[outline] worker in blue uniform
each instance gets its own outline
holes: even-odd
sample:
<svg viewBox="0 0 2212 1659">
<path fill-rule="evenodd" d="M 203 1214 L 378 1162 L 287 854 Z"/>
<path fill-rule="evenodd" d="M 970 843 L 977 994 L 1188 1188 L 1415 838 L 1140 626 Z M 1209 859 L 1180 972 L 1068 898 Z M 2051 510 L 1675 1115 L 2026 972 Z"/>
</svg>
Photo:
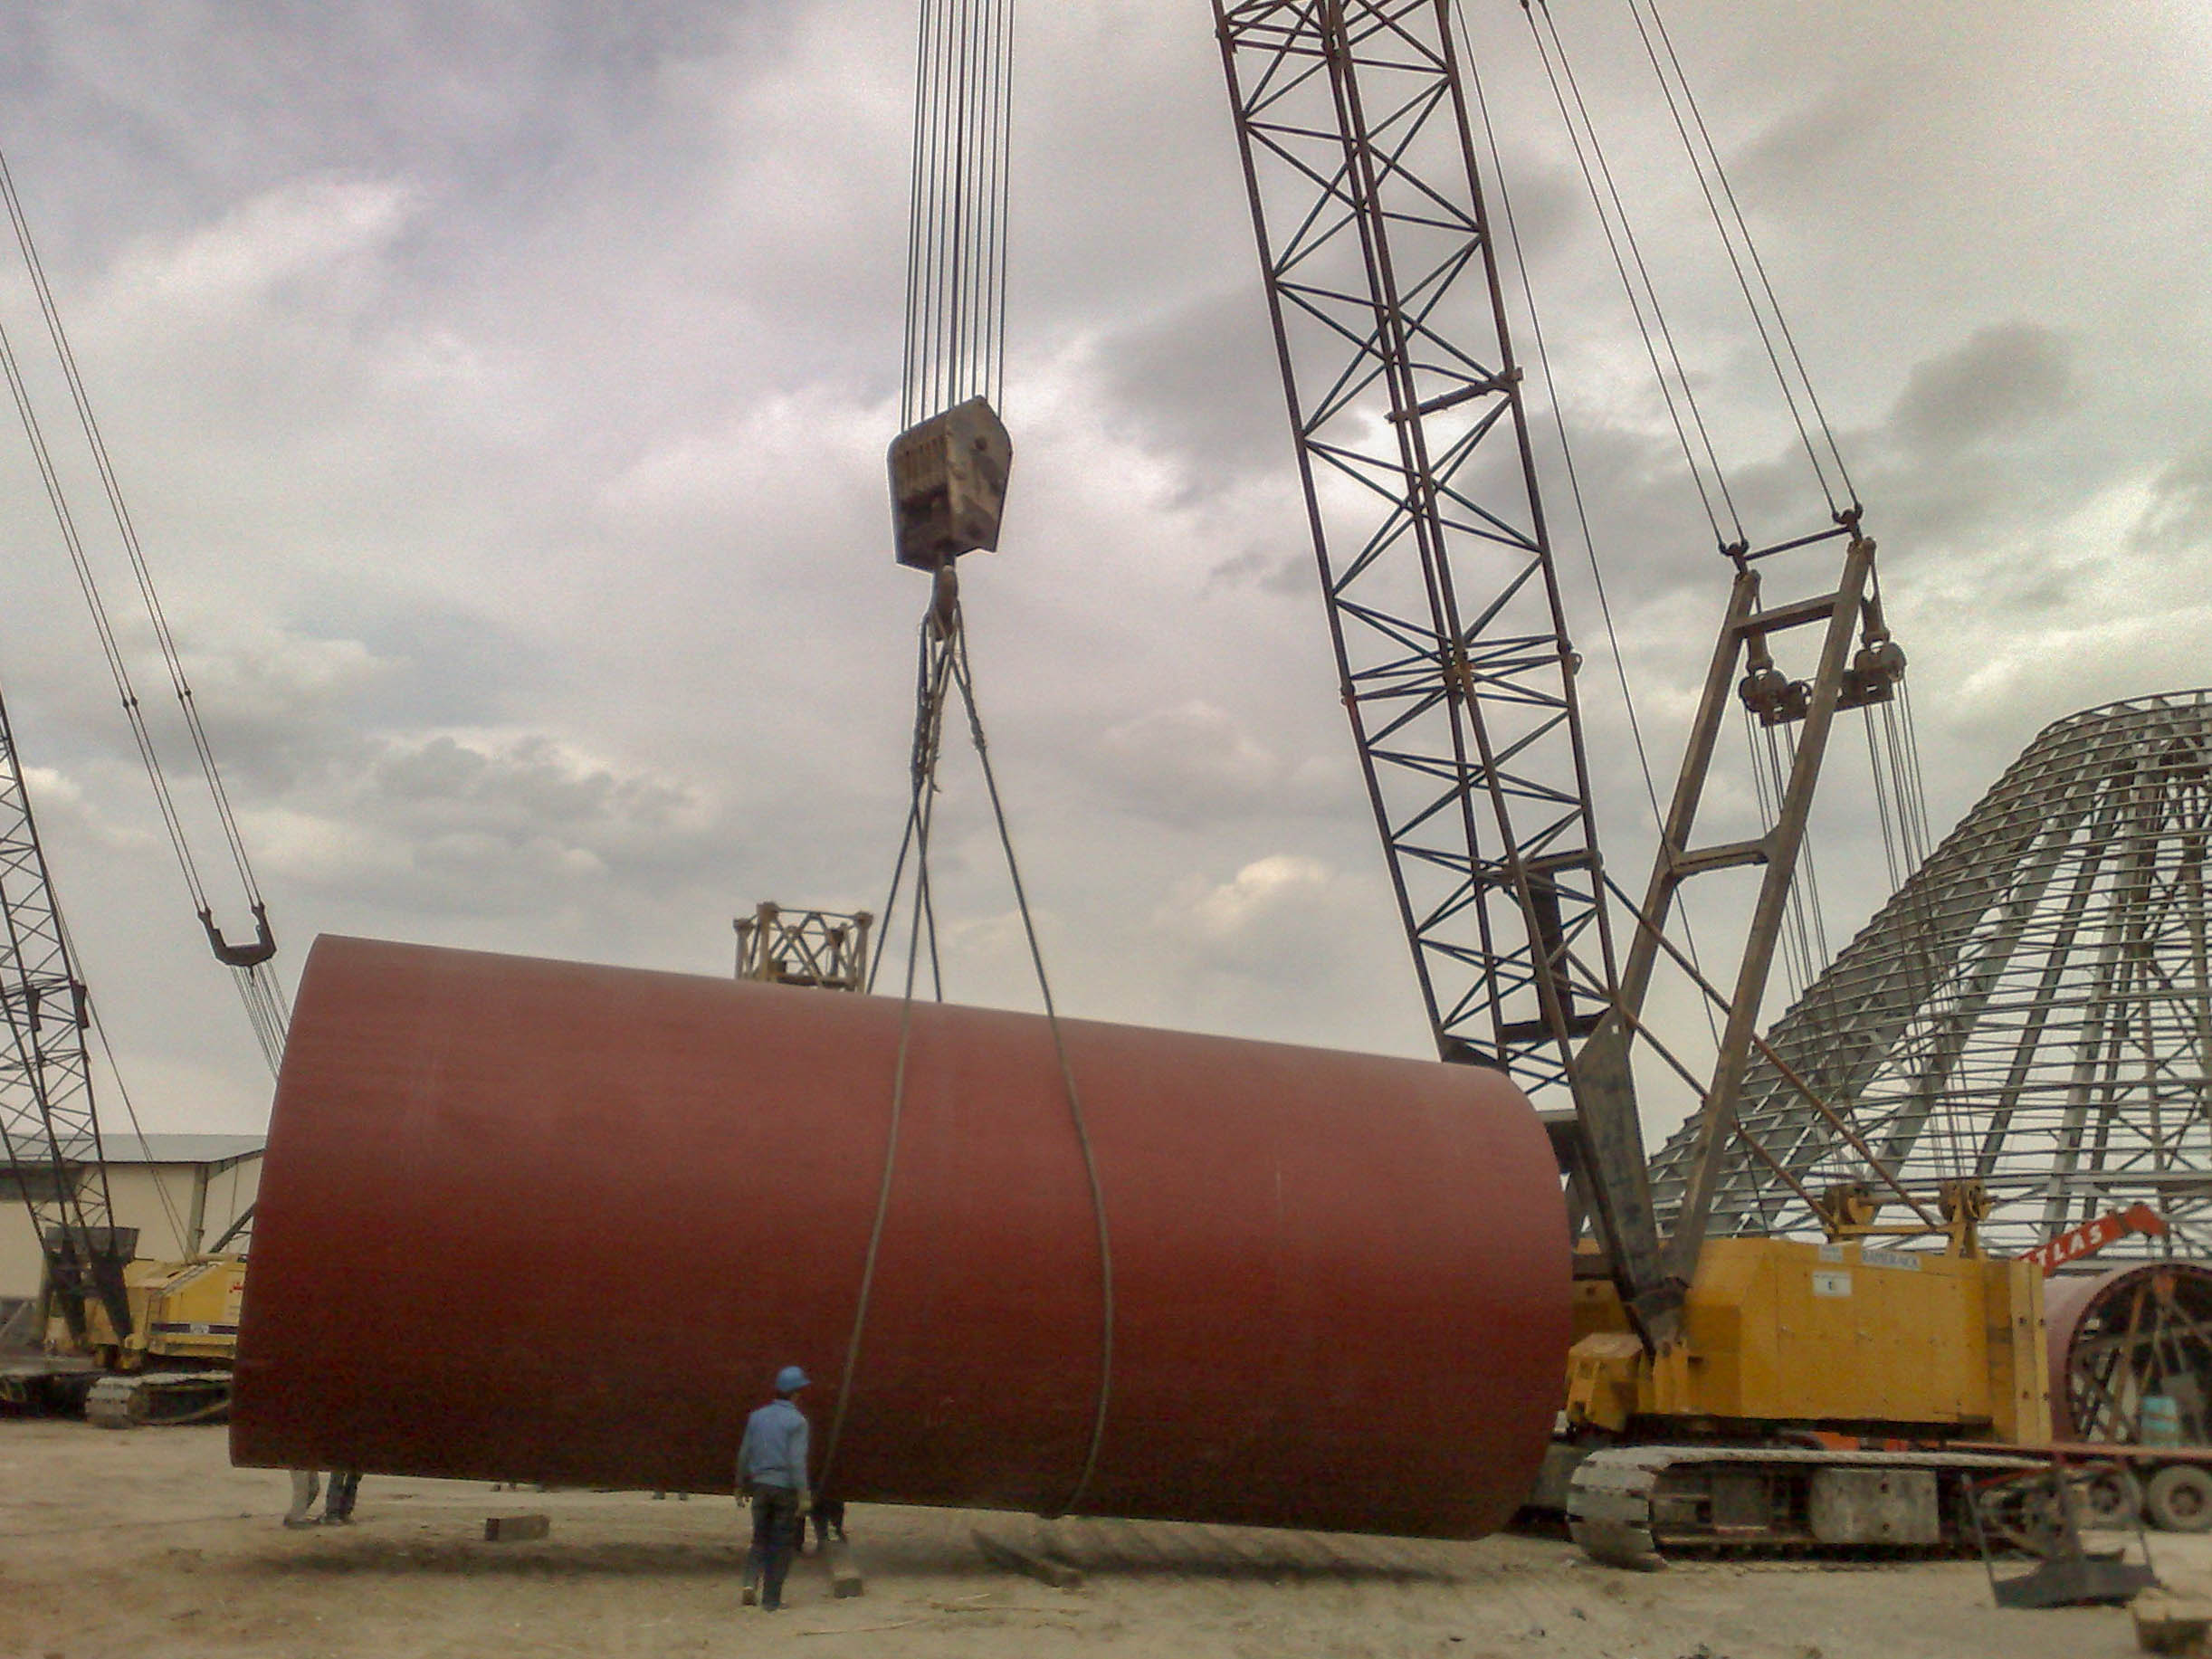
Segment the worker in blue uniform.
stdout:
<svg viewBox="0 0 2212 1659">
<path fill-rule="evenodd" d="M 809 1425 L 796 1403 L 796 1396 L 811 1383 L 802 1367 L 788 1364 L 775 1378 L 776 1399 L 750 1413 L 738 1454 L 736 1471 L 739 1500 L 752 1503 L 753 1532 L 743 1571 L 742 1601 L 771 1612 L 781 1608 L 784 1584 L 812 1498 L 808 1477 Z"/>
</svg>

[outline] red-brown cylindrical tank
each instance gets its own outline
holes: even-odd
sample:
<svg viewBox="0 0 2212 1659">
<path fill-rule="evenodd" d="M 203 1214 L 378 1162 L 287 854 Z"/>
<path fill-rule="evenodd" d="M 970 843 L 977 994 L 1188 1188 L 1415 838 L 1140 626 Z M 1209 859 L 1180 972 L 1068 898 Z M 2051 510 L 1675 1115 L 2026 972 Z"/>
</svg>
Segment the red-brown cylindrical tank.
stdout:
<svg viewBox="0 0 2212 1659">
<path fill-rule="evenodd" d="M 2204 1444 L 2212 1426 L 2212 1346 L 2203 1334 L 2212 1327 L 2212 1265 L 2160 1258 L 2125 1263 L 2099 1273 L 2053 1278 L 2045 1286 L 2045 1311 L 2053 1427 L 2058 1438 L 2131 1443 L 2143 1439 L 2143 1401 L 2163 1396 L 2179 1408 L 2181 1428 L 2193 1444 Z"/>
<path fill-rule="evenodd" d="M 895 1140 L 891 1131 L 903 1012 L 898 999 L 325 937 L 307 962 L 276 1097 L 248 1275 L 231 1439 L 238 1464 L 728 1492 L 740 1426 L 786 1363 L 806 1368 L 817 1464 L 844 1394 L 846 1420 L 824 1489 L 848 1498 L 1458 1537 L 1494 1529 L 1527 1494 L 1562 1394 L 1570 1294 L 1564 1209 L 1548 1140 L 1522 1097 L 1488 1071 L 1075 1021 L 1062 1025 L 1109 1218 L 1112 1297 L 1111 1369 L 1096 1213 L 1048 1021 L 1034 1015 L 914 1004 Z M 896 1151 L 857 1358 L 846 1361 L 890 1151 Z M 1103 1382 L 1107 1402 L 1094 1472 L 1079 1494 Z"/>
</svg>

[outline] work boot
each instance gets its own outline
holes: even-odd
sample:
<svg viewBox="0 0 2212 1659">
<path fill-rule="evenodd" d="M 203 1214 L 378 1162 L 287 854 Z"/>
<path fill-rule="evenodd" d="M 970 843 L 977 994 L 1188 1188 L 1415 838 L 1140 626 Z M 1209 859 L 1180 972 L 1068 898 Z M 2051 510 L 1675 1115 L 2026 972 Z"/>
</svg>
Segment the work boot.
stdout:
<svg viewBox="0 0 2212 1659">
<path fill-rule="evenodd" d="M 758 1604 L 758 1589 L 754 1584 L 745 1583 L 741 1589 L 741 1604 L 748 1607 Z"/>
</svg>

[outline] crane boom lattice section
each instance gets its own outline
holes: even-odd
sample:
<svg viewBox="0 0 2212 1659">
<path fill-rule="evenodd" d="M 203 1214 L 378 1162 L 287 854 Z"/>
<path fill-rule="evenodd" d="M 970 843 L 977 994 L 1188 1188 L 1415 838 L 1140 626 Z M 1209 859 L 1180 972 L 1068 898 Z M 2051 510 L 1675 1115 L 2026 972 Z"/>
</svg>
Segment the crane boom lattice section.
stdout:
<svg viewBox="0 0 2212 1659">
<path fill-rule="evenodd" d="M 1569 1082 L 1570 1053 L 1615 1005 L 1615 977 L 1573 670 L 1474 152 L 1445 0 L 1216 5 L 1216 12 L 1341 685 L 1435 1034 L 1444 1056 L 1499 1065 L 1539 1100 Z"/>
<path fill-rule="evenodd" d="M 81 1017 L 84 991 L 73 970 L 5 710 L 0 708 L 0 915 L 5 915 L 6 956 L 0 967 L 0 1003 L 5 1003 L 10 1041 L 0 1054 L 0 1125 L 11 1159 L 19 1167 L 82 1158 L 98 1142 Z M 43 1221 L 106 1225 L 103 1177 L 81 1198 L 42 1198 L 38 1206 Z"/>
<path fill-rule="evenodd" d="M 83 1296 L 96 1292 L 107 1302 L 116 1330 L 129 1330 L 116 1252 L 127 1259 L 130 1243 L 113 1229 L 85 1039 L 88 1006 L 56 902 L 7 714 L 0 704 L 0 920 L 5 921 L 5 957 L 0 958 L 0 1005 L 6 1011 L 7 1040 L 0 1049 L 0 1141 L 18 1197 L 25 1203 L 48 1263 L 49 1284 L 74 1327 L 81 1323 Z"/>
</svg>

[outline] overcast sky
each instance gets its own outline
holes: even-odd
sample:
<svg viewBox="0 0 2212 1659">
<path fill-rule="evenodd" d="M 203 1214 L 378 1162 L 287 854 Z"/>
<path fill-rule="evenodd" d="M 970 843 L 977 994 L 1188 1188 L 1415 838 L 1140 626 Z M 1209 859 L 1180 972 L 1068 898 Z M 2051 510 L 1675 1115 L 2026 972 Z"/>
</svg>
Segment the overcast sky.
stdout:
<svg viewBox="0 0 2212 1659">
<path fill-rule="evenodd" d="M 316 933 L 349 932 L 710 973 L 729 971 L 732 918 L 756 903 L 879 907 L 901 818 L 920 577 L 891 563 L 881 456 L 896 425 L 913 4 L 192 4 L 18 5 L 0 14 L 0 133 L 271 901 L 291 977 Z M 1018 453 L 1003 551 L 968 563 L 965 593 L 984 709 L 1063 1006 L 1081 1015 L 1419 1054 L 1427 1039 L 1339 704 L 1306 545 L 1208 8 L 1198 0 L 1025 5 L 1019 28 L 1007 418 Z M 1932 7 L 1894 0 L 1748 6 L 1676 0 L 1668 16 L 1864 498 L 1914 688 L 1934 820 L 1948 828 L 2040 726 L 2083 705 L 2212 681 L 2211 14 L 2193 3 Z M 148 1129 L 258 1129 L 269 1086 L 226 977 L 206 957 L 21 438 L 0 442 L 0 676 L 82 962 Z M 1726 588 L 1678 469 L 1511 0 L 1468 0 L 1638 701 L 1664 783 Z M 1561 13 L 1728 452 L 1755 491 L 1787 437 L 1616 4 Z M 954 758 L 940 814 L 953 996 L 1019 1004 L 1023 968 L 972 768 Z M 1650 827 L 1607 661 L 1585 679 L 1611 862 L 1639 885 Z M 1862 769 L 1836 768 L 1825 898 L 1838 945 L 1880 901 Z M 91 533 L 100 504 L 11 249 L 0 298 Z M 111 536 L 92 536 L 119 615 L 128 579 Z M 124 629 L 143 688 L 161 683 L 143 625 Z"/>
</svg>

